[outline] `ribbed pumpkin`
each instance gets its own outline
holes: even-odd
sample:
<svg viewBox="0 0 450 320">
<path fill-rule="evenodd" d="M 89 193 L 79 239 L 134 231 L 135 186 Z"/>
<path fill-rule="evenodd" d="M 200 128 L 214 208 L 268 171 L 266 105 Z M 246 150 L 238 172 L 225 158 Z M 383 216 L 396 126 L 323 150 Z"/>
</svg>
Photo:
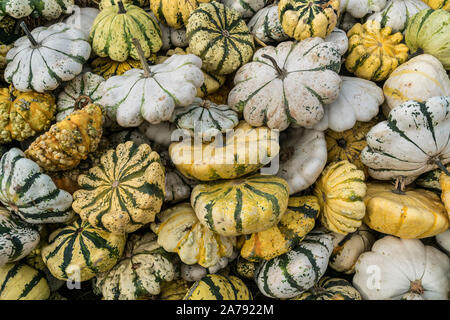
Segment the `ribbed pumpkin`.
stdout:
<svg viewBox="0 0 450 320">
<path fill-rule="evenodd" d="M 450 29 L 450 12 L 440 9 L 435 10 L 431 9 L 425 9 L 415 15 L 408 24 L 408 26 L 405 32 L 405 42 L 411 52 L 423 52 L 434 56 L 441 62 L 446 70 L 450 70 L 450 43 L 449 39 Z"/>
<path fill-rule="evenodd" d="M 365 214 L 365 207 L 363 199 L 366 194 L 366 188 L 364 172 L 360 170 L 353 164 L 345 160 L 341 161 L 335 162 L 329 164 L 322 173 L 315 185 L 314 194 L 318 197 L 320 205 L 320 219 L 323 225 L 328 229 L 334 232 L 345 234 L 356 231 L 358 227 L 360 227 Z"/>
<path fill-rule="evenodd" d="M 191 14 L 193 10 L 195 10 L 201 2 L 208 2 L 212 0 L 194 0 L 190 1 L 180 0 L 151 0 L 150 3 L 150 8 L 158 20 L 165 25 L 177 29 L 181 28 L 186 25 Z"/>
<path fill-rule="evenodd" d="M 274 258 L 287 252 L 300 243 L 303 238 L 314 228 L 316 218 L 319 214 L 320 207 L 318 199 L 313 196 L 304 196 L 302 197 L 290 197 L 287 208 L 278 224 L 266 230 L 253 234 L 245 241 L 241 250 L 241 256 L 250 261 L 269 260 Z"/>
<path fill-rule="evenodd" d="M 97 74 L 101 76 L 105 79 L 108 79 L 113 76 L 117 75 L 121 75 L 127 71 L 134 68 L 140 68 L 141 63 L 137 60 L 129 59 L 122 62 L 112 60 L 108 57 L 96 57 L 91 63 L 92 71 Z"/>
<path fill-rule="evenodd" d="M 68 280 L 70 279 L 82 282 L 92 278 L 99 273 L 109 271 L 118 261 L 122 255 L 125 245 L 126 239 L 126 235 L 118 235 L 93 228 L 88 222 L 79 219 L 69 226 L 55 230 L 50 236 L 48 240 L 48 245 L 44 246 L 41 251 L 43 260 L 54 277 L 61 280 Z"/>
<path fill-rule="evenodd" d="M 49 130 L 35 140 L 24 153 L 45 170 L 50 171 L 68 170 L 75 167 L 83 160 L 87 158 L 88 153 L 95 151 L 101 138 L 102 132 L 103 117 L 101 108 L 97 105 L 93 104 L 89 104 L 80 110 L 75 111 L 59 122 L 51 126 Z"/>
<path fill-rule="evenodd" d="M 320 280 L 316 285 L 300 295 L 290 300 L 363 300 L 360 294 L 347 280 L 338 278 L 331 278 L 327 276 L 323 276 Z"/>
<path fill-rule="evenodd" d="M 177 168 L 182 174 L 189 178 L 197 179 L 203 181 L 209 181 L 221 179 L 232 179 L 240 177 L 257 170 L 277 155 L 279 151 L 278 136 L 265 127 L 254 128 L 242 120 L 235 129 L 234 134 L 230 136 L 224 141 L 223 145 L 215 141 L 208 143 L 199 143 L 194 139 L 184 137 L 182 142 L 175 142 L 170 145 L 169 150 L 170 157 Z"/>
<path fill-rule="evenodd" d="M 283 31 L 278 14 L 278 4 L 274 3 L 263 8 L 257 12 L 251 19 L 248 23 L 249 30 L 256 38 L 264 43 L 275 43 L 286 40 L 290 37 Z"/>
<path fill-rule="evenodd" d="M 347 70 L 353 73 L 358 77 L 369 80 L 378 81 L 385 80 L 395 68 L 407 60 L 409 48 L 401 42 L 404 38 L 400 32 L 391 35 L 391 27 L 381 28 L 379 21 L 370 20 L 363 24 L 357 23 L 348 31 L 349 47 L 345 63 Z"/>
<path fill-rule="evenodd" d="M 235 10 L 230 9 L 222 4 L 214 1 L 210 3 L 204 3 L 191 13 L 186 29 L 186 34 L 191 52 L 200 57 L 203 62 L 203 68 L 208 71 L 221 75 L 230 74 L 249 61 L 252 57 L 254 50 L 253 36 L 249 31 L 245 22 Z"/>
<path fill-rule="evenodd" d="M 56 110 L 55 100 L 53 96 L 47 93 L 27 92 L 21 92 L 11 86 L 8 88 L 0 88 L 0 143 L 7 143 L 13 140 L 22 141 L 37 134 L 39 132 L 47 130 L 50 126 Z"/>
<path fill-rule="evenodd" d="M 20 262 L 5 265 L 0 267 L 0 300 L 45 300 L 49 298 L 50 294 L 50 289 L 44 274 L 43 273 Z"/>
<path fill-rule="evenodd" d="M 281 178 L 267 175 L 255 175 L 248 177 L 235 180 L 214 182 L 209 184 L 200 184 L 195 187 L 191 194 L 191 203 L 201 223 L 218 233 L 225 236 L 233 236 L 253 233 L 265 230 L 277 224 L 286 210 L 288 204 L 289 192 L 289 188 L 287 182 Z"/>
<path fill-rule="evenodd" d="M 162 246 L 167 252 L 176 252 L 179 256 L 182 262 L 186 264 L 198 264 L 206 268 L 216 265 L 221 257 L 231 257 L 233 253 L 233 248 L 236 243 L 235 237 L 225 237 L 215 233 L 200 223 L 194 211 L 189 203 L 182 203 L 161 212 L 155 218 L 156 222 L 151 224 L 151 228 L 158 236 L 158 244 Z"/>
<path fill-rule="evenodd" d="M 40 239 L 40 235 L 36 227 L 28 224 L 13 216 L 7 209 L 0 205 L 0 266 L 9 263 L 20 260 L 29 254 L 39 243 Z"/>
<path fill-rule="evenodd" d="M 162 249 L 156 242 L 156 236 L 152 233 L 147 233 L 143 235 L 132 234 L 127 241 L 125 252 L 121 259 L 110 271 L 97 275 L 94 285 L 96 289 L 102 294 L 105 300 L 128 300 L 145 299 L 160 294 L 162 283 L 176 280 L 178 264 L 177 256 Z"/>
<path fill-rule="evenodd" d="M 120 0 L 118 4 L 104 9 L 100 13 L 96 18 L 90 32 L 90 40 L 92 44 L 93 53 L 101 57 L 109 57 L 113 60 L 121 62 L 125 61 L 130 57 L 138 61 L 139 57 L 137 50 L 133 44 L 132 39 L 136 38 L 141 44 L 144 54 L 146 58 L 159 51 L 162 45 L 161 32 L 157 22 L 144 10 L 131 4 L 123 4 Z"/>
<path fill-rule="evenodd" d="M 446 0 L 421 0 L 425 3 L 431 8 L 434 9 L 442 9 L 448 11 L 450 11 L 450 2 L 449 2 Z"/>
<path fill-rule="evenodd" d="M 429 237 L 436 235 L 446 230 L 449 225 L 449 218 L 447 213 L 438 196 L 433 193 L 433 192 L 421 189 L 398 191 L 391 184 L 371 183 L 367 183 L 367 193 L 364 199 L 366 206 L 366 214 L 364 221 L 370 228 L 383 233 L 393 235 L 405 239 L 417 239 Z"/>
<path fill-rule="evenodd" d="M 310 37 L 325 37 L 332 32 L 336 25 L 339 14 L 339 0 L 281 0 L 278 5 L 278 12 L 281 24 L 285 33 L 289 36 L 299 41 L 303 40 Z"/>
<path fill-rule="evenodd" d="M 37 0 L 33 1 L 11 0 L 2 0 L 0 8 L 0 16 L 7 15 L 11 16 L 17 19 L 23 18 L 29 16 L 38 17 L 42 17 L 48 20 L 52 20 L 57 19 L 60 15 L 70 13 L 69 7 L 74 4 L 74 0 Z"/>
<path fill-rule="evenodd" d="M 366 177 L 368 177 L 368 168 L 360 161 L 360 155 L 362 151 L 367 145 L 365 137 L 371 128 L 379 121 L 376 117 L 373 121 L 367 122 L 357 122 L 353 128 L 342 132 L 336 132 L 329 129 L 325 132 L 325 137 L 327 145 L 327 162 L 330 163 L 332 162 L 346 160 L 355 165 L 360 170 L 364 171 Z"/>
<path fill-rule="evenodd" d="M 214 274 L 210 274 L 200 280 L 195 282 L 189 290 L 183 300 L 252 300 L 252 294 L 242 280 L 234 276 L 229 276 L 227 277 Z"/>
<path fill-rule="evenodd" d="M 158 299 L 163 300 L 182 300 L 189 290 L 190 286 L 190 284 L 186 281 L 182 279 L 178 279 L 173 281 L 162 283 L 161 287 L 161 291 L 158 297 Z"/>
<path fill-rule="evenodd" d="M 449 176 L 445 173 L 441 173 L 440 178 L 439 176 L 439 181 L 442 191 L 441 196 L 442 202 L 443 202 L 448 213 L 450 220 L 450 176 Z"/>
<path fill-rule="evenodd" d="M 83 220 L 88 220 L 93 227 L 116 233 L 130 233 L 153 221 L 156 213 L 160 211 L 164 198 L 164 170 L 158 154 L 151 149 L 149 145 L 145 144 L 138 146 L 131 141 L 118 145 L 115 150 L 110 150 L 101 157 L 100 165 L 90 169 L 88 174 L 79 176 L 78 181 L 81 188 L 74 193 L 73 209 L 80 215 Z"/>
</svg>

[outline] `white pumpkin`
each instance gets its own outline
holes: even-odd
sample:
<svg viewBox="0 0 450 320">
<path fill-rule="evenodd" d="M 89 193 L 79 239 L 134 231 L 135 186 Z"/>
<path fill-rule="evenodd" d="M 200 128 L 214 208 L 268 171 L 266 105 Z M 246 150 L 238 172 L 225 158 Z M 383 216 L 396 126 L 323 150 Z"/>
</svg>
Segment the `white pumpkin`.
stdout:
<svg viewBox="0 0 450 320">
<path fill-rule="evenodd" d="M 370 251 L 362 254 L 359 258 L 355 267 L 356 273 L 353 279 L 353 285 L 361 294 L 364 300 L 393 300 L 417 298 L 422 298 L 426 300 L 448 300 L 449 285 L 450 261 L 449 257 L 434 247 L 424 245 L 419 239 L 401 239 L 391 236 L 387 236 L 375 242 Z"/>
<path fill-rule="evenodd" d="M 247 24 L 250 32 L 259 40 L 267 44 L 280 42 L 289 39 L 289 36 L 285 34 L 282 28 L 278 14 L 278 4 L 274 3 L 258 11 L 251 19 Z"/>
<path fill-rule="evenodd" d="M 348 38 L 346 33 L 343 29 L 335 28 L 331 33 L 323 39 L 327 42 L 331 42 L 337 45 L 337 48 L 340 54 L 343 55 L 347 52 L 348 46 Z"/>
<path fill-rule="evenodd" d="M 373 231 L 364 224 L 362 224 L 356 232 L 345 235 L 337 233 L 333 233 L 334 237 L 333 244 L 334 248 L 329 261 L 329 266 L 336 271 L 351 274 L 355 272 L 355 264 L 361 254 L 370 250 L 376 239 Z"/>
<path fill-rule="evenodd" d="M 98 103 L 104 106 L 108 115 L 123 127 L 139 127 L 145 120 L 153 125 L 170 119 L 176 106 L 186 106 L 193 102 L 199 87 L 203 84 L 204 78 L 201 68 L 201 59 L 193 54 L 182 55 L 174 54 L 162 63 L 153 66 L 143 65 L 144 70 L 140 69 L 132 69 L 119 76 L 114 76 L 105 81 L 105 93 Z"/>
<path fill-rule="evenodd" d="M 450 229 L 446 230 L 446 231 L 435 236 L 436 241 L 443 250 L 449 255 L 450 255 Z"/>
<path fill-rule="evenodd" d="M 385 7 L 382 11 L 374 13 L 366 19 L 369 20 L 374 20 L 380 22 L 381 28 L 388 27 L 392 27 L 392 33 L 401 32 L 405 29 L 409 20 L 417 13 L 422 10 L 430 8 L 429 6 L 420 0 L 389 0 Z"/>
<path fill-rule="evenodd" d="M 31 1 L 17 0 L 2 0 L 0 4 L 0 19 L 1 21 L 1 16 L 6 15 L 12 16 L 13 18 L 18 19 L 24 18 L 31 15 L 37 17 L 42 17 L 47 20 L 51 20 L 56 19 L 65 13 L 70 13 L 69 8 L 74 4 L 74 0 L 35 0 Z"/>
<path fill-rule="evenodd" d="M 390 75 L 383 85 L 383 90 L 386 100 L 383 106 L 383 111 L 386 116 L 392 109 L 406 101 L 410 100 L 423 101 L 435 96 L 450 96 L 450 79 L 441 62 L 433 56 L 428 54 L 423 54 L 413 58 L 397 67 Z"/>
<path fill-rule="evenodd" d="M 382 10 L 386 5 L 386 0 L 340 0 L 340 11 L 341 15 L 347 13 L 355 18 L 362 18 L 368 14 L 374 12 L 378 12 Z"/>
<path fill-rule="evenodd" d="M 338 45 L 330 42 L 325 42 L 322 38 L 314 37 L 298 42 L 287 41 L 280 43 L 277 47 L 267 46 L 256 51 L 253 57 L 253 61 L 246 64 L 238 70 L 234 79 L 235 86 L 228 95 L 228 104 L 237 111 L 242 112 L 245 120 L 251 125 L 256 127 L 266 125 L 272 129 L 285 130 L 292 123 L 311 129 L 324 115 L 323 104 L 333 103 L 338 96 L 341 84 L 341 80 L 337 73 L 340 69 L 341 57 Z"/>
<path fill-rule="evenodd" d="M 243 18 L 250 18 L 257 13 L 260 9 L 264 8 L 269 1 L 267 0 L 222 0 L 218 2 L 221 2 L 226 6 L 237 11 Z"/>
<path fill-rule="evenodd" d="M 411 100 L 399 105 L 390 112 L 388 120 L 378 123 L 366 135 L 367 145 L 361 153 L 361 160 L 369 169 L 369 175 L 378 180 L 388 180 L 402 177 L 406 178 L 405 183 L 410 183 L 421 174 L 435 169 L 450 162 L 450 145 L 449 141 L 450 131 L 450 95 L 440 97 L 433 97 L 422 103 Z"/>
<path fill-rule="evenodd" d="M 164 121 L 157 124 L 152 124 L 145 122 L 139 127 L 139 131 L 145 135 L 148 139 L 157 143 L 167 148 L 168 148 L 172 141 L 172 136 L 177 129 L 176 125 L 168 121 Z"/>
<path fill-rule="evenodd" d="M 289 185 L 290 194 L 294 194 L 298 192 L 306 189 L 316 181 L 326 164 L 327 160 L 327 148 L 324 134 L 320 131 L 292 127 L 280 134 L 280 147 L 278 176 L 286 180 Z"/>
<path fill-rule="evenodd" d="M 311 288 L 318 282 L 325 272 L 328 265 L 328 261 L 333 247 L 333 236 L 329 233 L 315 230 L 309 233 L 298 245 L 288 252 L 271 260 L 265 261 L 258 266 L 255 272 L 254 278 L 257 285 L 262 294 L 268 297 L 275 298 L 292 298 Z"/>
<path fill-rule="evenodd" d="M 32 91 L 43 92 L 56 89 L 63 81 L 70 81 L 81 73 L 83 65 L 88 59 L 91 52 L 91 48 L 84 33 L 64 23 L 57 23 L 47 27 L 39 27 L 34 29 L 31 33 L 26 29 L 27 36 L 22 37 L 15 42 L 13 48 L 7 53 L 6 58 L 8 63 L 4 73 L 4 77 L 7 82 L 13 84 L 19 91 Z"/>
<path fill-rule="evenodd" d="M 89 34 L 96 16 L 101 12 L 95 8 L 87 7 L 81 8 L 75 5 L 70 7 L 68 11 L 71 15 L 63 20 L 64 23 L 85 33 L 87 39 L 89 36 Z"/>
<path fill-rule="evenodd" d="M 368 122 L 378 114 L 379 110 L 379 106 L 383 103 L 384 99 L 383 90 L 371 81 L 360 78 L 354 77 L 341 76 L 342 82 L 342 86 L 337 100 L 330 104 L 324 106 L 324 116 L 320 122 L 315 126 L 315 129 L 323 131 L 329 128 L 334 131 L 341 132 L 353 128 L 357 121 L 364 122 Z"/>
</svg>

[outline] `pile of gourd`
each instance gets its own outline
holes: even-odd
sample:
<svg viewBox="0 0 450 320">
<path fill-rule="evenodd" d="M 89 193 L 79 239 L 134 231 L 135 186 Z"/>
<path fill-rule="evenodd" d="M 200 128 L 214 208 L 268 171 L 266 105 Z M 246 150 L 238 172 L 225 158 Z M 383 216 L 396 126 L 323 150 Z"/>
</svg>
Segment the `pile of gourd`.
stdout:
<svg viewBox="0 0 450 320">
<path fill-rule="evenodd" d="M 97 0 L 0 0 L 0 299 L 198 299 L 231 300 L 260 299 L 326 300 L 395 299 L 450 299 L 450 79 L 450 2 L 445 0 L 251 0 Z"/>
</svg>

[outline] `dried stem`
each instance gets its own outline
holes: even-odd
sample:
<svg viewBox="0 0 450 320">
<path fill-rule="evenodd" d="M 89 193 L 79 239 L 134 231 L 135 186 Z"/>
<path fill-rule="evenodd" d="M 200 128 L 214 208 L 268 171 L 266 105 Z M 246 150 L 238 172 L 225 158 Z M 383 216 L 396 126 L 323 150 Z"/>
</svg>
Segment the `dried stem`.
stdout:
<svg viewBox="0 0 450 320">
<path fill-rule="evenodd" d="M 151 77 L 151 74 L 150 69 L 141 46 L 138 40 L 139 39 L 133 38 L 133 43 L 138 53 L 139 58 L 142 66 L 142 68 L 144 71 L 144 76 L 147 77 Z"/>
</svg>

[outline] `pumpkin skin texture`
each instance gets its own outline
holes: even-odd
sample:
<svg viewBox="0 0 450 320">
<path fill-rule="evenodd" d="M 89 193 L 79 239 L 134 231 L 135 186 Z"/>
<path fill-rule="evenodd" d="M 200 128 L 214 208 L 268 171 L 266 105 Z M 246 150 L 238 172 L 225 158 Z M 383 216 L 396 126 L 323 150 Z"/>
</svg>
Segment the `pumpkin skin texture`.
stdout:
<svg viewBox="0 0 450 320">
<path fill-rule="evenodd" d="M 447 230 L 435 236 L 436 241 L 443 250 L 450 256 L 450 229 Z"/>
<path fill-rule="evenodd" d="M 121 1 L 125 4 L 132 4 L 134 5 L 142 8 L 148 6 L 149 4 L 149 0 L 123 0 Z M 112 7 L 111 6 L 117 5 L 118 1 L 114 0 L 100 0 L 100 2 L 98 5 L 100 10 L 102 10 L 108 7 Z M 98 0 L 93 0 L 96 1 Z"/>
<path fill-rule="evenodd" d="M 329 129 L 325 132 L 325 136 L 327 147 L 327 163 L 338 161 L 346 160 L 355 165 L 358 169 L 363 171 L 368 178 L 368 168 L 364 165 L 360 159 L 360 155 L 362 151 L 367 145 L 365 137 L 372 127 L 378 123 L 377 118 L 369 122 L 357 122 L 353 128 L 342 132 L 336 132 Z"/>
<path fill-rule="evenodd" d="M 287 35 L 299 41 L 312 37 L 319 37 L 323 38 L 330 34 L 337 24 L 337 19 L 339 15 L 339 10 L 340 0 L 334 0 L 325 1 L 315 0 L 281 0 L 278 5 L 278 12 L 283 29 Z"/>
<path fill-rule="evenodd" d="M 53 276 L 61 280 L 75 279 L 80 282 L 88 280 L 92 278 L 97 274 L 108 271 L 118 262 L 124 250 L 126 240 L 126 236 L 114 234 L 93 228 L 88 222 L 79 219 L 71 225 L 56 230 L 50 235 L 48 244 L 41 249 L 42 258 Z"/>
<path fill-rule="evenodd" d="M 124 10 L 121 10 L 120 6 L 116 5 L 103 9 L 95 19 L 91 29 L 89 38 L 92 45 L 93 52 L 100 57 L 110 57 L 112 60 L 121 62 L 125 61 L 130 57 L 138 61 L 139 57 L 137 50 L 133 45 L 132 38 L 136 38 L 140 43 L 144 53 L 145 58 L 150 57 L 152 53 L 158 52 L 162 46 L 161 31 L 156 21 L 142 9 L 136 6 L 129 4 L 123 4 Z"/>
<path fill-rule="evenodd" d="M 0 200 L 8 210 L 18 216 L 24 221 L 31 224 L 60 223 L 64 223 L 73 217 L 71 209 L 72 197 L 70 194 L 57 188 L 49 176 L 43 174 L 40 168 L 36 163 L 29 159 L 25 158 L 25 154 L 20 150 L 16 148 L 11 148 L 8 152 L 4 154 L 0 161 Z"/>
<path fill-rule="evenodd" d="M 0 295 L 0 300 L 45 300 L 49 298 L 50 294 L 50 289 L 43 273 L 24 264 L 19 262 L 15 263 L 11 263 L 0 267 L 0 285 L 2 288 Z"/>
<path fill-rule="evenodd" d="M 432 55 L 440 61 L 446 70 L 450 70 L 450 42 L 448 36 L 450 32 L 450 12 L 441 9 L 435 10 L 431 9 L 427 9 L 419 12 L 411 19 L 405 32 L 405 42 L 411 52 L 417 52 L 420 48 L 424 53 Z"/>
<path fill-rule="evenodd" d="M 383 29 L 378 21 L 370 20 L 363 24 L 357 23 L 348 31 L 349 47 L 345 63 L 346 69 L 350 72 L 354 73 L 357 77 L 368 80 L 377 81 L 385 80 L 395 68 L 407 60 L 409 48 L 404 44 L 400 42 L 404 39 L 400 32 L 391 35 L 391 27 L 385 27 Z"/>
<path fill-rule="evenodd" d="M 208 143 L 199 143 L 194 139 L 184 137 L 182 142 L 175 142 L 170 145 L 169 150 L 170 157 L 178 170 L 187 178 L 196 179 L 203 181 L 211 181 L 221 179 L 232 179 L 240 177 L 257 170 L 279 153 L 278 136 L 266 127 L 253 128 L 244 121 L 241 121 L 231 136 L 229 135 L 223 145 L 221 144 L 218 136 L 215 141 Z M 197 158 L 201 155 L 201 159 Z"/>
<path fill-rule="evenodd" d="M 447 174 L 443 173 L 442 172 L 439 178 L 439 182 L 442 190 L 441 197 L 442 201 L 449 215 L 449 220 L 450 218 L 450 178 Z"/>
<path fill-rule="evenodd" d="M 200 3 L 204 2 L 208 2 L 211 0 L 195 0 L 191 1 L 177 0 L 157 0 L 155 1 L 150 1 L 150 8 L 157 19 L 163 24 L 176 29 L 179 29 L 185 26 L 188 22 L 188 20 L 193 11 L 198 7 Z"/>
<path fill-rule="evenodd" d="M 95 285 L 102 295 L 105 300 L 133 300 L 140 299 L 160 294 L 162 283 L 175 280 L 176 276 L 178 263 L 176 255 L 164 251 L 157 243 L 155 234 L 150 233 L 139 235 L 134 234 L 129 237 L 124 254 L 121 259 L 110 271 L 97 275 Z"/>
<path fill-rule="evenodd" d="M 425 3 L 431 8 L 434 9 L 442 9 L 448 11 L 450 11 L 450 4 L 448 1 L 444 0 L 421 0 Z"/>
<path fill-rule="evenodd" d="M 361 1 L 359 0 L 340 0 L 340 15 L 341 13 L 340 19 L 345 14 L 349 15 L 355 18 L 362 18 L 368 14 L 374 12 L 379 12 L 385 8 L 387 0 L 374 0 L 376 1 L 366 0 Z"/>
<path fill-rule="evenodd" d="M 305 196 L 301 197 L 290 197 L 287 209 L 278 224 L 268 229 L 251 235 L 250 239 L 245 241 L 241 250 L 241 257 L 250 261 L 269 260 L 281 255 L 287 252 L 300 243 L 303 238 L 314 228 L 316 218 L 319 214 L 320 206 L 317 198 L 313 196 Z"/>
<path fill-rule="evenodd" d="M 335 245 L 329 261 L 329 265 L 333 270 L 347 274 L 353 274 L 355 271 L 355 265 L 357 260 L 362 253 L 370 250 L 376 239 L 373 231 L 364 224 L 355 232 L 344 236 L 343 234 L 333 233 L 334 237 L 333 244 Z"/>
<path fill-rule="evenodd" d="M 90 31 L 92 27 L 94 21 L 96 17 L 100 12 L 98 9 L 89 7 L 83 8 L 76 6 L 72 6 L 70 16 L 63 20 L 63 22 L 74 28 L 77 28 L 85 33 L 86 38 L 89 38 Z"/>
<path fill-rule="evenodd" d="M 332 278 L 325 276 L 312 288 L 291 300 L 362 300 L 360 293 L 346 280 L 337 278 Z"/>
<path fill-rule="evenodd" d="M 286 210 L 288 204 L 289 192 L 289 188 L 286 181 L 278 177 L 266 175 L 254 175 L 249 177 L 243 178 L 236 180 L 214 182 L 209 184 L 200 184 L 195 187 L 191 194 L 191 204 L 195 211 L 197 216 L 202 224 L 221 235 L 228 236 L 234 236 L 253 233 L 265 230 L 277 224 Z"/>
<path fill-rule="evenodd" d="M 263 8 L 257 12 L 251 19 L 248 23 L 248 27 L 251 33 L 258 39 L 265 43 L 275 43 L 286 40 L 290 37 L 285 34 L 281 25 L 280 20 L 278 16 L 278 4 L 273 4 Z"/>
<path fill-rule="evenodd" d="M 256 51 L 253 57 L 253 61 L 246 64 L 238 70 L 234 79 L 235 86 L 231 91 L 228 97 L 228 104 L 237 111 L 242 112 L 245 120 L 252 126 L 259 126 L 266 125 L 272 129 L 285 130 L 292 123 L 307 128 L 311 128 L 320 121 L 324 114 L 323 105 L 331 103 L 338 97 L 341 81 L 337 73 L 340 67 L 341 57 L 338 45 L 316 37 L 306 39 L 300 42 L 287 41 L 280 43 L 277 47 L 267 46 Z"/>
<path fill-rule="evenodd" d="M 230 9 L 222 4 L 214 1 L 213 2 L 200 4 L 199 8 L 193 11 L 186 26 L 186 34 L 191 52 L 201 58 L 203 62 L 203 68 L 207 71 L 220 75 L 224 75 L 232 73 L 240 67 L 250 61 L 254 52 L 254 44 L 252 34 L 250 33 L 246 24 L 237 11 Z"/>
<path fill-rule="evenodd" d="M 129 70 L 122 75 L 109 78 L 105 83 L 105 93 L 98 103 L 105 107 L 108 117 L 115 119 L 121 127 L 136 127 L 142 124 L 144 120 L 152 124 L 157 124 L 163 121 L 170 120 L 175 107 L 188 105 L 193 102 L 198 88 L 202 85 L 204 78 L 201 68 L 202 64 L 200 58 L 192 54 L 180 55 L 175 54 L 159 65 L 150 66 L 148 70 L 136 69 Z"/>
<path fill-rule="evenodd" d="M 227 277 L 214 274 L 210 274 L 200 280 L 195 282 L 189 290 L 183 300 L 252 300 L 252 294 L 242 280 L 234 276 L 229 276 Z"/>
<path fill-rule="evenodd" d="M 262 294 L 271 298 L 292 298 L 297 296 L 314 286 L 325 273 L 330 255 L 333 248 L 332 241 L 333 237 L 330 233 L 326 233 L 322 231 L 312 231 L 299 244 L 290 251 L 280 256 L 260 264 L 255 272 L 255 281 Z"/>
<path fill-rule="evenodd" d="M 442 170 L 440 169 L 436 169 L 431 171 L 430 171 L 423 174 L 417 178 L 414 182 L 417 186 L 423 188 L 430 189 L 433 191 L 441 192 L 440 177 Z M 446 167 L 447 171 L 448 170 L 450 169 L 449 163 Z"/>
<path fill-rule="evenodd" d="M 368 183 L 367 190 L 367 194 L 364 200 L 366 205 L 366 215 L 363 221 L 372 229 L 387 234 L 393 235 L 405 239 L 417 239 L 431 237 L 436 235 L 446 230 L 449 226 L 448 215 L 438 196 L 433 193 L 433 192 L 421 189 L 409 190 L 404 191 L 404 195 L 393 192 L 393 186 L 388 184 Z"/>
<path fill-rule="evenodd" d="M 312 185 L 320 175 L 326 164 L 326 147 L 325 138 L 323 132 L 315 130 L 311 130 L 300 128 L 295 128 L 291 127 L 280 134 L 280 143 L 279 168 L 277 175 L 287 181 L 289 185 L 290 194 L 294 194 L 298 192 L 306 189 Z"/>
<path fill-rule="evenodd" d="M 12 85 L 10 88 L 0 88 L 0 143 L 8 143 L 14 140 L 22 141 L 37 134 L 39 132 L 47 130 L 50 126 L 56 110 L 55 100 L 52 95 L 34 92 L 21 92 L 15 89 Z"/>
<path fill-rule="evenodd" d="M 9 211 L 2 206 L 0 206 L 0 266 L 19 260 L 25 257 L 39 244 L 40 239 L 40 235 L 37 229 L 32 225 L 30 225 L 13 216 Z"/>
<path fill-rule="evenodd" d="M 104 79 L 108 79 L 113 76 L 120 75 L 131 69 L 140 68 L 141 65 L 139 61 L 131 59 L 121 62 L 111 60 L 109 57 L 97 57 L 91 62 L 91 66 L 94 73 L 99 75 L 103 77 Z"/>
<path fill-rule="evenodd" d="M 240 256 L 235 260 L 234 271 L 239 277 L 246 279 L 253 280 L 254 276 L 254 273 L 257 267 L 258 263 L 246 260 Z"/>
<path fill-rule="evenodd" d="M 315 185 L 314 194 L 318 197 L 320 205 L 320 219 L 322 223 L 328 230 L 342 234 L 347 234 L 356 231 L 361 225 L 366 210 L 363 199 L 366 194 L 366 188 L 364 172 L 360 170 L 353 164 L 345 160 L 341 161 L 335 162 L 329 164 L 322 173 Z"/>
<path fill-rule="evenodd" d="M 4 73 L 5 80 L 19 90 L 25 92 L 29 91 L 44 92 L 56 89 L 63 81 L 69 81 L 81 73 L 83 64 L 88 60 L 91 52 L 91 48 L 86 37 L 82 31 L 75 29 L 64 23 L 56 23 L 47 28 L 43 27 L 36 28 L 30 33 L 36 42 L 36 46 L 25 36 L 19 39 L 14 43 L 14 47 L 9 51 L 6 57 L 8 64 Z"/>
<path fill-rule="evenodd" d="M 38 17 L 42 17 L 47 20 L 52 20 L 57 19 L 60 15 L 69 13 L 70 6 L 74 5 L 74 0 L 44 0 L 32 1 L 10 0 L 2 0 L 0 3 L 0 16 L 7 15 L 11 16 L 16 19 L 20 19 L 31 15 L 36 18 Z"/>
<path fill-rule="evenodd" d="M 83 160 L 87 158 L 88 153 L 95 151 L 101 138 L 102 132 L 103 117 L 101 108 L 97 105 L 93 104 L 89 104 L 82 109 L 74 112 L 55 124 L 46 132 L 35 140 L 24 153 L 33 160 L 46 171 L 51 171 L 68 170 L 74 168 Z"/>
<path fill-rule="evenodd" d="M 131 141 L 118 145 L 115 150 L 110 150 L 101 157 L 100 165 L 90 169 L 88 174 L 79 176 L 78 181 L 81 188 L 74 193 L 73 209 L 80 215 L 83 220 L 88 220 L 93 227 L 119 234 L 135 232 L 145 224 L 154 221 L 155 216 L 160 210 L 164 199 L 165 185 L 165 178 L 164 169 L 160 161 L 159 155 L 151 149 L 149 145 L 145 144 L 138 146 Z"/>
<path fill-rule="evenodd" d="M 408 101 L 390 111 L 388 119 L 375 125 L 366 135 L 367 145 L 361 153 L 361 160 L 369 169 L 370 176 L 379 180 L 388 180 L 403 177 L 407 178 L 404 183 L 410 183 L 421 174 L 438 168 L 437 159 L 443 165 L 450 162 L 450 146 L 447 142 L 450 134 L 450 96 L 429 98 L 426 102 Z"/>
<path fill-rule="evenodd" d="M 397 106 L 409 100 L 414 100 L 423 102 L 432 97 L 439 96 L 450 96 L 450 79 L 439 60 L 428 54 L 422 54 L 411 59 L 394 70 L 385 82 L 383 86 L 383 91 L 386 98 L 386 102 L 383 106 L 383 113 L 387 116 L 390 111 Z"/>
<path fill-rule="evenodd" d="M 387 236 L 375 242 L 371 251 L 363 253 L 359 258 L 356 264 L 356 273 L 353 279 L 353 285 L 360 293 L 364 300 L 399 300 L 408 295 L 415 294 L 419 298 L 427 300 L 447 300 L 448 296 L 449 282 L 448 275 L 450 271 L 450 259 L 443 253 L 433 247 L 424 245 L 419 239 L 401 239 L 391 236 Z"/>
<path fill-rule="evenodd" d="M 203 267 L 208 268 L 217 264 L 221 257 L 231 257 L 236 241 L 235 237 L 226 237 L 216 234 L 200 223 L 194 211 L 189 203 L 183 203 L 161 212 L 156 217 L 157 223 L 152 223 L 151 228 L 154 233 L 158 235 L 158 242 L 167 252 L 176 252 L 179 256 L 182 262 L 186 264 L 195 264 L 197 263 Z"/>
</svg>

